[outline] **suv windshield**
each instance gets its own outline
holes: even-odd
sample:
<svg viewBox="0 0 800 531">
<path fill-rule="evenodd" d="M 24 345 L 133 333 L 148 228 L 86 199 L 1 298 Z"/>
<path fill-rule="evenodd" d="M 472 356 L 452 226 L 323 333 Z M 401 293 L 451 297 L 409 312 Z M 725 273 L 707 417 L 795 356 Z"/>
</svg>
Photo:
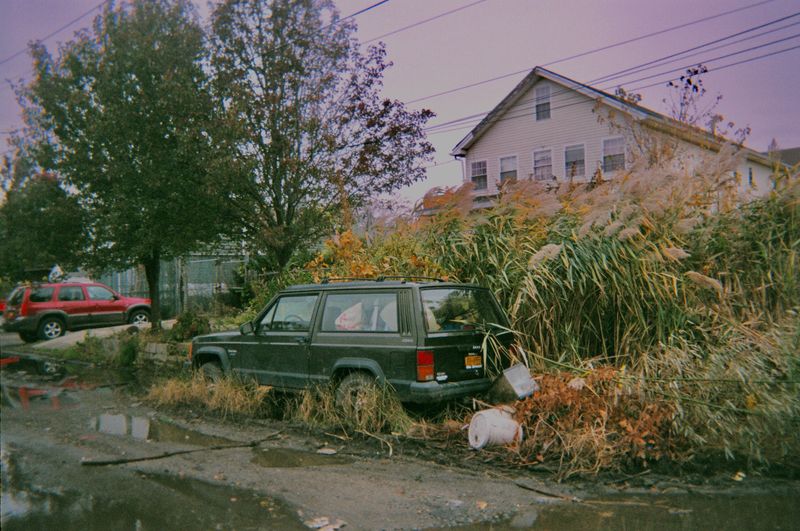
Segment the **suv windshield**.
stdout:
<svg viewBox="0 0 800 531">
<path fill-rule="evenodd" d="M 421 289 L 422 304 L 425 316 L 426 327 L 429 333 L 443 331 L 457 331 L 476 330 L 476 325 L 495 324 L 503 324 L 500 320 L 490 292 L 483 289 L 458 288 Z"/>
</svg>

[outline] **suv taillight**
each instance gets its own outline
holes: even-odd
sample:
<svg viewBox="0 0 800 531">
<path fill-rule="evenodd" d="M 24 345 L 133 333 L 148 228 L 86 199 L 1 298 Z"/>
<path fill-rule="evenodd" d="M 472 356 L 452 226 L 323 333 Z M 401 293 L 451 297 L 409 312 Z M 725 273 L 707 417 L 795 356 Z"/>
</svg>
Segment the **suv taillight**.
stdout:
<svg viewBox="0 0 800 531">
<path fill-rule="evenodd" d="M 433 381 L 435 378 L 434 363 L 434 352 L 430 350 L 418 350 L 416 354 L 417 380 L 418 382 Z"/>
</svg>

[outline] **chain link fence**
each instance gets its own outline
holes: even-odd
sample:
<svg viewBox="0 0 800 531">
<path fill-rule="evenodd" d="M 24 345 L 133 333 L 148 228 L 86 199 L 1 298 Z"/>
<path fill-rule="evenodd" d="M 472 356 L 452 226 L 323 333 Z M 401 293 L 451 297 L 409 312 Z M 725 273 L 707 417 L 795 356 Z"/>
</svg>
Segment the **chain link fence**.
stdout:
<svg viewBox="0 0 800 531">
<path fill-rule="evenodd" d="M 237 304 L 241 293 L 246 263 L 244 257 L 232 256 L 211 256 L 193 255 L 193 256 L 161 262 L 160 281 L 160 298 L 162 318 L 171 318 L 189 308 L 194 308 L 208 310 L 217 305 L 233 306 Z M 148 297 L 149 293 L 144 268 L 140 267 L 102 275 L 99 280 L 125 295 L 137 297 Z"/>
</svg>

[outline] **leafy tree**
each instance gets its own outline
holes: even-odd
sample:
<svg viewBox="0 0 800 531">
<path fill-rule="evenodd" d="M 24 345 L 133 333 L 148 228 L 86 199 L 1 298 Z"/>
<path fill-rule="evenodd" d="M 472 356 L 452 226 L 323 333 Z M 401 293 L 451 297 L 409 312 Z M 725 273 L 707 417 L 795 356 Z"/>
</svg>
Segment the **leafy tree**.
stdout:
<svg viewBox="0 0 800 531">
<path fill-rule="evenodd" d="M 191 251 L 216 236 L 223 196 L 217 190 L 215 148 L 225 145 L 215 142 L 209 126 L 213 117 L 213 102 L 207 90 L 207 80 L 202 66 L 205 59 L 204 36 L 190 0 L 136 0 L 117 8 L 110 6 L 95 21 L 92 31 L 82 32 L 72 41 L 62 46 L 55 60 L 40 43 L 32 46 L 36 76 L 22 95 L 27 103 L 28 128 L 47 131 L 47 140 L 39 143 L 39 164 L 62 175 L 75 190 L 88 221 L 85 265 L 98 269 L 144 264 L 156 326 L 160 320 L 159 289 L 160 261 Z"/>
<path fill-rule="evenodd" d="M 60 185 L 55 175 L 45 174 L 26 180 L 23 186 L 10 189 L 0 209 L 0 277 L 7 277 L 16 281 L 37 279 L 38 273 L 49 270 L 56 263 L 68 267 L 77 265 L 83 239 L 83 213 L 75 197 L 68 194 Z"/>
<path fill-rule="evenodd" d="M 383 44 L 362 50 L 353 36 L 355 26 L 351 20 L 341 19 L 331 0 L 224 0 L 212 14 L 212 66 L 215 92 L 224 110 L 230 143 L 235 146 L 230 172 L 235 181 L 230 198 L 245 238 L 256 252 L 265 252 L 272 266 L 284 267 L 299 248 L 332 230 L 343 211 L 361 206 L 369 197 L 392 192 L 425 177 L 421 162 L 429 159 L 433 149 L 421 130 L 433 113 L 427 110 L 409 112 L 401 102 L 381 97 L 383 73 L 389 65 Z"/>
</svg>

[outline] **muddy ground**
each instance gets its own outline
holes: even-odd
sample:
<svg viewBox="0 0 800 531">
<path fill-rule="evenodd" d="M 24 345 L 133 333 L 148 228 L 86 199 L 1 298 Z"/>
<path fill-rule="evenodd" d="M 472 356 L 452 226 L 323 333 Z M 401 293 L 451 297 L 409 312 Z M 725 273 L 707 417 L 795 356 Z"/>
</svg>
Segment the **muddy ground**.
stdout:
<svg viewBox="0 0 800 531">
<path fill-rule="evenodd" d="M 465 437 L 430 441 L 362 436 L 352 437 L 280 421 L 237 421 L 203 418 L 190 411 L 156 411 L 141 399 L 149 381 L 140 374 L 110 372 L 74 365 L 69 376 L 57 365 L 23 359 L 2 369 L 2 529 L 307 529 L 408 529 L 433 528 L 494 529 L 520 528 L 551 529 L 607 528 L 612 529 L 796 529 L 800 518 L 800 484 L 796 481 L 732 475 L 677 477 L 647 473 L 631 476 L 611 476 L 556 483 L 547 470 L 507 467 L 497 453 L 471 451 Z"/>
</svg>

